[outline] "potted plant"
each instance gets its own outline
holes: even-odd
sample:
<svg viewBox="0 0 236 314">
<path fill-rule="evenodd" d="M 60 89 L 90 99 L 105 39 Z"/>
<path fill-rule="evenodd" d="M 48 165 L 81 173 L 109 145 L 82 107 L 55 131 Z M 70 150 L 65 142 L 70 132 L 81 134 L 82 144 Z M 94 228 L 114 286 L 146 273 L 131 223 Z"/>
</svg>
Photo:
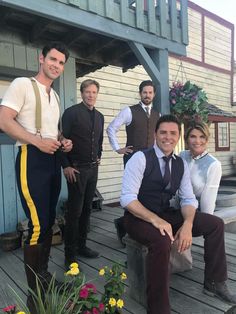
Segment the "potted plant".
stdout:
<svg viewBox="0 0 236 314">
<path fill-rule="evenodd" d="M 200 87 L 194 84 L 189 81 L 185 82 L 187 83 L 174 82 L 169 92 L 170 108 L 171 113 L 177 116 L 180 120 L 186 126 L 189 122 L 193 121 L 197 121 L 208 122 L 208 114 L 209 112 L 206 106 L 207 98 L 206 92 Z"/>
<path fill-rule="evenodd" d="M 34 297 L 36 307 L 38 314 L 112 314 L 121 313 L 124 303 L 122 297 L 125 291 L 125 286 L 124 282 L 127 278 L 126 274 L 123 272 L 123 268 L 119 263 L 115 264 L 110 268 L 106 266 L 99 270 L 99 275 L 104 277 L 104 293 L 100 296 L 94 284 L 86 281 L 84 274 L 80 272 L 78 263 L 72 263 L 69 270 L 65 274 L 64 282 L 59 289 L 55 284 L 55 277 L 53 276 L 48 288 L 46 291 L 43 290 L 41 282 L 39 278 L 37 278 L 37 290 L 33 291 L 29 289 Z M 12 288 L 13 293 L 16 298 L 16 305 L 10 305 L 3 309 L 3 313 L 10 314 L 30 314 L 29 310 L 25 304 Z"/>
</svg>

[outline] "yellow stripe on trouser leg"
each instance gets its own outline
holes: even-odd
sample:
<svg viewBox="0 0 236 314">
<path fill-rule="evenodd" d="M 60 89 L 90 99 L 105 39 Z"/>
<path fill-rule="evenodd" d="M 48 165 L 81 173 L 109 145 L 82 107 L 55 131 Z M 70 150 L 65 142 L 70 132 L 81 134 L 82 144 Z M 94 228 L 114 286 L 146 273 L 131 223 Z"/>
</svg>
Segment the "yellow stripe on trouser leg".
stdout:
<svg viewBox="0 0 236 314">
<path fill-rule="evenodd" d="M 33 226 L 33 233 L 30 241 L 30 245 L 34 245 L 37 244 L 40 232 L 40 226 L 39 222 L 36 208 L 33 200 L 31 197 L 28 186 L 27 177 L 27 145 L 22 145 L 21 151 L 20 168 L 20 179 L 22 192 L 29 209 L 32 222 Z"/>
</svg>

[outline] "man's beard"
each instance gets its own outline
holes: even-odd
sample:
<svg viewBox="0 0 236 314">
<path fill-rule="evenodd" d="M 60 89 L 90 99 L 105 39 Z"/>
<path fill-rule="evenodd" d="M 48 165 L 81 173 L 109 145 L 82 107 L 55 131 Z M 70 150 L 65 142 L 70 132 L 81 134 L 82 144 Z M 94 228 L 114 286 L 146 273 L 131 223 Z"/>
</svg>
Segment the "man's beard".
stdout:
<svg viewBox="0 0 236 314">
<path fill-rule="evenodd" d="M 152 101 L 148 98 L 146 98 L 141 101 L 146 105 L 150 105 Z"/>
</svg>

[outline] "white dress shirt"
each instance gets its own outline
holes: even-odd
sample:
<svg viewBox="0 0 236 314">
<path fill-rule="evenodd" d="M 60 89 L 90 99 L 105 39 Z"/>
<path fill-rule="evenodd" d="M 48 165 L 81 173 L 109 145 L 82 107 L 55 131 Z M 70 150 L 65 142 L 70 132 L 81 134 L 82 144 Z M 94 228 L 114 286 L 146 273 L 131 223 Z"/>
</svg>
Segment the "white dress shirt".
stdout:
<svg viewBox="0 0 236 314">
<path fill-rule="evenodd" d="M 132 113 L 130 107 L 125 107 L 125 108 L 121 110 L 117 116 L 112 121 L 108 126 L 106 131 L 109 139 L 110 144 L 112 147 L 114 151 L 116 151 L 120 149 L 120 146 L 119 146 L 116 134 L 118 132 L 122 125 L 123 125 L 127 126 L 131 124 L 132 120 Z M 141 101 L 140 104 L 145 112 L 146 113 L 145 107 L 146 107 Z M 147 107 L 151 108 L 152 108 L 152 104 Z"/>
<path fill-rule="evenodd" d="M 213 214 L 214 210 L 221 177 L 222 173 L 221 165 L 220 161 L 206 151 L 202 154 L 194 158 L 191 155 L 190 151 L 186 150 L 181 152 L 180 155 L 187 163 L 191 173 L 191 179 L 193 190 L 195 195 L 199 201 L 199 205 L 200 211 L 206 213 Z"/>
<path fill-rule="evenodd" d="M 141 184 L 146 166 L 146 160 L 145 156 L 143 152 L 139 151 L 134 154 L 129 160 L 126 165 L 124 172 L 122 183 L 122 187 L 121 196 L 120 200 L 121 206 L 125 208 L 131 202 L 138 199 L 138 195 Z M 187 163 L 183 159 L 184 165 L 184 171 L 179 188 L 180 208 L 186 205 L 190 205 L 196 208 L 198 207 L 198 202 L 193 192 L 190 178 L 190 174 L 189 169 Z M 165 167 L 165 162 L 162 157 L 165 156 L 156 144 L 154 144 L 154 149 L 159 162 L 162 175 L 164 175 Z M 171 169 L 171 160 L 170 162 L 170 171 Z"/>
</svg>

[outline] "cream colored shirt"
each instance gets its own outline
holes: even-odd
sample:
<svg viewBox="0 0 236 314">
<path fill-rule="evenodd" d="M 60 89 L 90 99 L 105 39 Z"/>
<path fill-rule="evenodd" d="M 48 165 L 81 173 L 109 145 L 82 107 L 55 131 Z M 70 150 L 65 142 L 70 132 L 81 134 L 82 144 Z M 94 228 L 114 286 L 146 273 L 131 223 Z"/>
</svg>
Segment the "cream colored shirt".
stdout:
<svg viewBox="0 0 236 314">
<path fill-rule="evenodd" d="M 24 129 L 33 134 L 36 134 L 35 119 L 36 102 L 35 97 L 34 91 L 30 79 L 25 77 L 16 78 L 10 85 L 3 97 L 1 104 L 14 110 L 18 113 L 16 117 L 16 120 Z M 58 135 L 58 125 L 60 113 L 58 102 L 56 98 L 55 93 L 52 88 L 50 92 L 50 96 L 46 91 L 46 86 L 42 84 L 35 80 L 39 88 L 41 103 L 42 118 L 41 133 L 42 138 L 48 138 L 57 139 Z M 18 141 L 17 141 L 16 145 L 18 146 L 24 144 Z"/>
</svg>

